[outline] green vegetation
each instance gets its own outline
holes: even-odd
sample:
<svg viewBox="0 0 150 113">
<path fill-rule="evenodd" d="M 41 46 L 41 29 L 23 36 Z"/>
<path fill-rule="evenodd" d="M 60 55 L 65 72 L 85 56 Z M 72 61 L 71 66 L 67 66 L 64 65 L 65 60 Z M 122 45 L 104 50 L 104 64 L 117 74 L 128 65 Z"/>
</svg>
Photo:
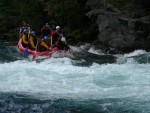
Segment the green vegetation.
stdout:
<svg viewBox="0 0 150 113">
<path fill-rule="evenodd" d="M 49 0 L 48 5 L 48 13 L 51 18 L 51 21 L 54 21 L 60 25 L 64 27 L 66 27 L 64 31 L 65 32 L 67 32 L 67 34 L 71 33 L 71 35 L 69 35 L 77 39 L 81 39 L 81 37 L 85 37 L 85 34 L 83 34 L 83 31 L 88 28 L 90 21 L 89 23 L 88 17 L 85 16 L 85 13 L 88 11 L 85 9 L 85 5 L 87 0 Z"/>
<path fill-rule="evenodd" d="M 79 28 L 79 25 L 81 28 L 81 23 L 84 22 L 85 12 L 85 4 L 87 0 L 50 0 L 49 2 L 49 6 L 48 13 L 49 11 L 49 16 L 52 17 L 53 20 L 56 21 L 61 24 L 63 23 L 65 25 L 71 25 L 69 26 L 73 29 Z"/>
<path fill-rule="evenodd" d="M 45 4 L 39 0 L 0 0 L 0 34 L 10 33 L 9 32 L 9 31 L 19 26 L 22 22 L 23 21 L 25 21 L 30 24 L 31 27 L 37 31 L 40 29 L 41 25 L 42 25 L 46 22 L 50 22 L 52 26 L 53 25 L 60 25 L 63 29 L 64 27 L 64 33 L 68 34 L 68 36 L 73 37 L 77 39 L 82 38 L 80 37 L 87 37 L 87 33 L 86 36 L 85 35 L 84 30 L 88 28 L 90 23 L 89 19 L 85 15 L 86 12 L 85 5 L 87 1 L 88 0 L 47 0 Z"/>
<path fill-rule="evenodd" d="M 19 26 L 23 20 L 30 24 L 34 29 L 35 29 L 39 28 L 42 22 L 44 21 L 43 16 L 43 7 L 40 2 L 39 2 L 36 0 L 20 0 L 22 1 L 18 0 L 0 0 L 0 27 L 1 25 L 0 30 L 0 34 L 7 33 L 12 29 L 17 28 L 15 27 L 19 27 Z"/>
<path fill-rule="evenodd" d="M 124 12 L 129 14 L 129 16 L 136 17 L 134 18 L 144 16 L 148 14 L 150 14 L 150 0 L 127 0 L 129 1 L 125 0 L 112 0 L 112 4 L 119 9 Z"/>
<path fill-rule="evenodd" d="M 88 11 L 86 8 L 85 3 L 86 5 L 87 0 L 45 0 L 45 4 L 40 0 L 0 0 L 0 35 L 8 33 L 12 30 L 16 28 L 20 25 L 22 21 L 25 21 L 30 24 L 30 25 L 34 30 L 38 31 L 42 25 L 46 22 L 50 22 L 52 26 L 53 25 L 59 25 L 63 28 L 63 32 L 69 35 L 68 36 L 72 37 L 76 39 L 91 40 L 91 36 L 93 41 L 97 36 L 98 32 L 98 28 L 91 26 L 93 25 L 89 19 L 85 15 Z M 118 8 L 120 10 L 124 13 L 134 18 L 141 17 L 149 14 L 150 10 L 150 0 L 128 0 L 130 1 L 124 0 L 111 0 L 112 3 L 114 7 Z"/>
</svg>

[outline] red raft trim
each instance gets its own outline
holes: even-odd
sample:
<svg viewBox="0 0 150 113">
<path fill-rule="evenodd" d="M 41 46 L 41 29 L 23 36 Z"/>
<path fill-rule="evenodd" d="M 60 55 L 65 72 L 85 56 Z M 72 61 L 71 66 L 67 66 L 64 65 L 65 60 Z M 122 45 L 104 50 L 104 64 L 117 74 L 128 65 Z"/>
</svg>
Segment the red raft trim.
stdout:
<svg viewBox="0 0 150 113">
<path fill-rule="evenodd" d="M 28 48 L 28 54 L 32 55 L 41 56 L 47 56 L 51 57 L 51 55 L 55 52 L 59 51 L 60 50 L 56 47 L 57 48 L 53 48 L 52 50 L 41 51 L 43 52 L 32 50 Z M 26 48 L 22 46 L 22 38 L 20 38 L 18 44 L 18 49 L 22 52 L 24 52 Z"/>
</svg>

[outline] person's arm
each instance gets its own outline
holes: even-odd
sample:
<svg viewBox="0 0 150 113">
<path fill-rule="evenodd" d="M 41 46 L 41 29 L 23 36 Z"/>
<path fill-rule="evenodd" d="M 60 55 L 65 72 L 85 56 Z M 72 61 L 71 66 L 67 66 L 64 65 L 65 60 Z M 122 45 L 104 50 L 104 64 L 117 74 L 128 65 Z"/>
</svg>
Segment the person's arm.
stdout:
<svg viewBox="0 0 150 113">
<path fill-rule="evenodd" d="M 29 40 L 30 41 L 31 47 L 35 49 L 36 48 L 34 44 L 33 38 L 31 36 Z"/>
<path fill-rule="evenodd" d="M 26 36 L 24 34 L 22 37 L 22 40 L 24 44 L 28 44 L 28 42 L 26 40 Z"/>
<path fill-rule="evenodd" d="M 45 27 L 44 25 L 41 29 L 41 32 L 44 32 Z"/>
<path fill-rule="evenodd" d="M 47 49 L 49 49 L 48 45 L 44 42 L 41 42 L 41 46 Z"/>
</svg>

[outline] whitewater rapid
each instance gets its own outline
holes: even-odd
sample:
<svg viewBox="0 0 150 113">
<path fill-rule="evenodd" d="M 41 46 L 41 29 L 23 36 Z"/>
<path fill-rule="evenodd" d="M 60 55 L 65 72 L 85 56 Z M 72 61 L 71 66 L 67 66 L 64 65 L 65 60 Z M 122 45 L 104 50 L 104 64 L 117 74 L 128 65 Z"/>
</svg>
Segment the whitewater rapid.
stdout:
<svg viewBox="0 0 150 113">
<path fill-rule="evenodd" d="M 129 98 L 134 100 L 143 101 L 150 101 L 150 64 L 148 63 L 144 64 L 140 64 L 136 62 L 133 58 L 128 59 L 126 63 L 122 64 L 118 63 L 109 64 L 105 64 L 99 65 L 101 64 L 94 63 L 90 66 L 77 66 L 73 65 L 74 61 L 68 58 L 50 58 L 52 59 L 47 59 L 39 63 L 35 62 L 37 61 L 30 62 L 26 60 L 17 60 L 17 61 L 0 64 L 0 93 L 15 93 L 29 95 L 35 97 L 35 98 L 46 99 L 63 98 L 79 100 L 99 99 L 114 98 Z"/>
<path fill-rule="evenodd" d="M 117 61 L 108 63 L 99 61 L 102 57 L 96 56 L 104 54 L 100 50 L 96 50 L 92 47 L 84 54 L 84 58 L 82 60 L 82 55 L 80 56 L 81 52 L 86 50 L 83 45 L 81 49 L 79 48 L 71 48 L 76 49 L 81 59 L 57 58 L 53 58 L 42 60 L 30 61 L 23 57 L 22 53 L 18 52 L 17 48 L 10 46 L 0 46 L 0 113 L 13 113 L 11 112 L 20 113 L 85 113 L 149 113 L 150 111 L 150 56 L 149 52 L 142 50 L 137 50 L 128 54 L 120 55 L 115 55 Z M 111 61 L 107 55 L 106 61 Z M 89 56 L 88 52 L 96 54 L 98 55 L 89 54 Z M 105 60 L 105 55 L 103 58 Z"/>
</svg>

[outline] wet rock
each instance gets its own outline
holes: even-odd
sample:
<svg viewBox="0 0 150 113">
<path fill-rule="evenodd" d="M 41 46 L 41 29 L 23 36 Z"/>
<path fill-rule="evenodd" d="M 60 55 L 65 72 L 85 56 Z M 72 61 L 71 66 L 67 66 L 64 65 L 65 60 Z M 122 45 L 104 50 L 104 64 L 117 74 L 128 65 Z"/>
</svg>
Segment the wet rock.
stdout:
<svg viewBox="0 0 150 113">
<path fill-rule="evenodd" d="M 109 48 L 111 47 L 117 49 L 117 50 L 126 52 L 127 51 L 129 52 L 133 50 L 141 48 L 142 49 L 149 49 L 150 51 L 149 38 L 148 38 L 150 31 L 150 17 L 148 16 L 141 17 L 135 18 L 130 17 L 126 15 L 125 15 L 111 4 L 110 0 L 88 0 L 87 5 L 91 7 L 91 11 L 87 13 L 87 16 L 93 21 L 95 21 L 98 27 L 99 31 L 98 40 L 100 46 L 101 44 L 101 47 Z"/>
<path fill-rule="evenodd" d="M 90 7 L 92 9 L 97 9 L 101 7 L 106 7 L 107 3 L 105 2 L 109 0 L 88 0 L 86 4 L 86 6 Z"/>
<path fill-rule="evenodd" d="M 111 63 L 115 63 L 117 58 L 115 56 L 107 54 L 103 55 L 99 55 L 95 54 L 85 51 L 80 48 L 76 47 L 71 47 L 70 53 L 72 54 L 68 57 L 75 60 L 84 60 L 90 63 L 95 63 L 93 62 L 100 64 Z"/>
</svg>

